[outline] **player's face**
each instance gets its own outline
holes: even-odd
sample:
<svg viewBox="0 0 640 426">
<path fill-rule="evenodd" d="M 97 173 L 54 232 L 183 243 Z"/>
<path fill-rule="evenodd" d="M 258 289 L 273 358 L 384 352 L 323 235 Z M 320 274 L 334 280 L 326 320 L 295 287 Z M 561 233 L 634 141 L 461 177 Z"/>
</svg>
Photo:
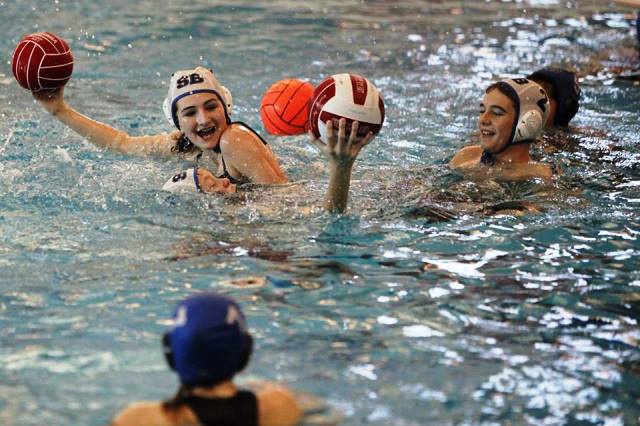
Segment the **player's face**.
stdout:
<svg viewBox="0 0 640 426">
<path fill-rule="evenodd" d="M 480 134 L 480 143 L 483 149 L 492 153 L 497 153 L 506 147 L 509 141 L 514 123 L 515 115 L 515 109 L 512 101 L 498 89 L 494 89 L 486 93 L 480 106 L 480 113 L 478 123 Z"/>
<path fill-rule="evenodd" d="M 180 128 L 188 139 L 197 146 L 202 149 L 212 149 L 218 146 L 220 138 L 227 126 L 225 111 L 224 106 L 218 96 L 212 93 L 197 93 L 178 100 L 177 104 L 177 115 Z"/>
</svg>

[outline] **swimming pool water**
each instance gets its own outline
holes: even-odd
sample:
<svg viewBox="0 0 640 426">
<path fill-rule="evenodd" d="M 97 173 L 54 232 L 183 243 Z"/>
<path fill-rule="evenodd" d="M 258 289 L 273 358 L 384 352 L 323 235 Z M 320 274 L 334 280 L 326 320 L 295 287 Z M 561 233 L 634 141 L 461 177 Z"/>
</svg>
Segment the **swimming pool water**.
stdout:
<svg viewBox="0 0 640 426">
<path fill-rule="evenodd" d="M 109 1 L 0 2 L 4 37 L 0 41 L 5 60 L 0 74 L 0 396 L 1 425 L 103 425 L 129 401 L 170 397 L 178 384 L 162 358 L 160 338 L 174 305 L 192 291 L 215 290 L 240 300 L 257 343 L 250 367 L 240 378 L 275 380 L 322 398 L 341 424 L 408 425 L 543 424 L 610 425 L 637 424 L 640 413 L 640 304 L 639 243 L 640 88 L 628 80 L 615 80 L 605 72 L 582 78 L 583 102 L 574 125 L 603 131 L 571 135 L 573 148 L 554 152 L 536 148 L 536 157 L 559 162 L 564 173 L 553 185 L 472 183 L 446 168 L 446 161 L 472 137 L 481 93 L 489 81 L 528 73 L 545 64 L 569 64 L 584 70 L 593 54 L 633 43 L 632 15 L 605 2 L 515 1 L 325 1 L 200 1 L 165 3 Z M 47 115 L 14 81 L 9 67 L 12 49 L 23 34 L 47 29 L 70 41 L 77 62 L 66 92 L 69 103 L 86 114 L 137 135 L 170 130 L 160 110 L 171 72 L 201 64 L 212 68 L 234 95 L 234 115 L 262 132 L 258 111 L 261 94 L 277 79 L 300 76 L 314 83 L 335 72 L 355 72 L 367 76 L 381 89 L 388 112 L 384 130 L 357 160 L 348 215 L 332 217 L 318 208 L 326 185 L 324 161 L 304 137 L 278 138 L 266 136 L 293 183 L 283 188 L 253 187 L 229 199 L 159 192 L 163 182 L 187 163 L 130 157 L 97 149 Z M 543 213 L 521 216 L 481 214 L 482 207 L 515 200 L 536 204 Z M 434 220 L 433 209 L 446 209 L 456 217 L 447 221 Z"/>
</svg>

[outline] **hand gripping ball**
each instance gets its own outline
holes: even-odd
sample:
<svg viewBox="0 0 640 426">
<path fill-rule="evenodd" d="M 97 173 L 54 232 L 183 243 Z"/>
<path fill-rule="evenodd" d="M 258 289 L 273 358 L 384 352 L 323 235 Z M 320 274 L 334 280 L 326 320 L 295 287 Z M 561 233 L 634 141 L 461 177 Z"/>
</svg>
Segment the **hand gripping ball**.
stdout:
<svg viewBox="0 0 640 426">
<path fill-rule="evenodd" d="M 313 84 L 297 79 L 285 79 L 277 82 L 270 86 L 263 96 L 260 108 L 260 114 L 264 127 L 270 134 L 279 135 L 296 135 L 305 133 L 308 129 L 308 118 L 309 104 L 313 91 Z"/>
<path fill-rule="evenodd" d="M 365 78 L 358 75 L 345 73 L 331 76 L 322 81 L 316 88 L 313 93 L 309 114 L 309 121 L 310 127 L 315 137 L 320 139 L 326 143 L 326 121 L 331 120 L 335 129 L 338 129 L 338 121 L 342 118 L 347 119 L 347 135 L 350 131 L 353 121 L 359 121 L 358 136 L 364 137 L 370 131 L 375 134 L 379 132 L 384 121 L 385 113 L 383 100 L 377 88 Z"/>
<path fill-rule="evenodd" d="M 20 40 L 15 49 L 12 56 L 12 71 L 19 85 L 26 89 L 33 91 L 56 89 L 65 85 L 72 75 L 74 59 L 70 49 L 66 41 L 49 32 L 41 32 L 27 35 Z"/>
</svg>

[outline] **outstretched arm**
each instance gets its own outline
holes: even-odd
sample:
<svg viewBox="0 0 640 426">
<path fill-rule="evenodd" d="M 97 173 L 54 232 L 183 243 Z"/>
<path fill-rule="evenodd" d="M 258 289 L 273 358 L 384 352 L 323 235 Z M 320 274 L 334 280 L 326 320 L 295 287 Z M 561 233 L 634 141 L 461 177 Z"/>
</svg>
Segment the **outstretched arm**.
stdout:
<svg viewBox="0 0 640 426">
<path fill-rule="evenodd" d="M 354 120 L 348 140 L 346 134 L 346 119 L 342 118 L 339 122 L 339 126 L 337 135 L 330 120 L 326 122 L 327 136 L 327 145 L 319 140 L 314 138 L 312 132 L 309 133 L 312 142 L 322 151 L 329 161 L 329 184 L 325 195 L 324 206 L 328 211 L 335 213 L 340 213 L 346 210 L 348 202 L 348 198 L 351 176 L 353 165 L 362 148 L 363 148 L 372 140 L 374 136 L 372 132 L 361 138 L 357 136 L 357 132 L 359 123 Z"/>
<path fill-rule="evenodd" d="M 54 117 L 91 142 L 100 147 L 112 149 L 127 153 L 138 154 L 159 154 L 170 155 L 171 147 L 175 144 L 167 134 L 155 136 L 131 137 L 125 132 L 116 129 L 110 126 L 92 119 L 76 111 L 67 104 L 64 99 L 64 87 L 51 91 L 44 91 L 32 92 L 35 99 Z"/>
</svg>

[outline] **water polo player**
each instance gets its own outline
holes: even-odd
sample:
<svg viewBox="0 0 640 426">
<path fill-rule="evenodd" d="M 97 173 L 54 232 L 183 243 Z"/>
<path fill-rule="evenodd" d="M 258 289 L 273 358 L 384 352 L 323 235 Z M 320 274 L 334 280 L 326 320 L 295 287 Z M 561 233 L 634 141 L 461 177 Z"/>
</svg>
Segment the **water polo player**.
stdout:
<svg viewBox="0 0 640 426">
<path fill-rule="evenodd" d="M 163 108 L 166 117 L 178 130 L 171 133 L 135 137 L 89 118 L 76 111 L 64 101 L 63 88 L 52 91 L 33 92 L 34 96 L 50 114 L 96 145 L 127 153 L 166 156 L 178 155 L 195 160 L 205 168 L 212 168 L 217 178 L 228 178 L 231 182 L 280 183 L 287 182 L 287 178 L 281 169 L 275 156 L 262 138 L 245 124 L 231 121 L 232 98 L 230 92 L 220 84 L 212 72 L 202 67 L 180 71 L 173 74 Z"/>
<path fill-rule="evenodd" d="M 549 104 L 547 96 L 541 86 L 527 79 L 521 78 L 501 81 L 493 84 L 487 88 L 482 102 L 478 124 L 480 135 L 480 144 L 468 146 L 460 150 L 450 161 L 450 166 L 459 169 L 474 169 L 502 180 L 525 180 L 536 177 L 547 178 L 553 175 L 550 165 L 533 162 L 529 154 L 530 145 L 540 135 L 549 113 Z"/>
<path fill-rule="evenodd" d="M 168 365 L 179 376 L 180 386 L 176 396 L 164 402 L 134 402 L 117 414 L 111 426 L 180 425 L 235 425 L 239 426 L 294 425 L 301 419 L 301 410 L 291 391 L 276 384 L 263 382 L 256 385 L 254 390 L 238 390 L 233 382 L 233 377 L 245 368 L 249 361 L 252 351 L 252 339 L 239 306 L 232 300 L 226 297 L 208 293 L 204 293 L 189 297 L 179 304 L 174 314 L 174 327 L 163 336 L 163 346 Z"/>
<path fill-rule="evenodd" d="M 579 103 L 581 95 L 581 91 L 575 73 L 561 68 L 551 67 L 545 67 L 527 76 L 527 79 L 534 81 L 544 88 L 549 100 L 549 112 L 545 127 L 558 126 L 567 126 L 572 118 L 575 116 L 579 109 Z"/>
<path fill-rule="evenodd" d="M 348 136 L 347 133 L 347 120 L 343 118 L 338 121 L 338 130 L 334 129 L 333 121 L 329 120 L 325 123 L 327 143 L 315 138 L 312 132 L 309 132 L 311 142 L 318 147 L 328 160 L 329 182 L 325 196 L 323 205 L 326 210 L 336 213 L 344 212 L 347 208 L 352 169 L 359 152 L 375 137 L 373 133 L 369 132 L 363 137 L 358 136 L 359 123 L 354 120 Z M 162 189 L 171 192 L 185 191 L 190 192 L 207 192 L 230 193 L 236 192 L 236 185 L 231 183 L 226 179 L 216 179 L 211 173 L 196 166 L 196 167 L 177 173 L 165 183 Z"/>
</svg>

